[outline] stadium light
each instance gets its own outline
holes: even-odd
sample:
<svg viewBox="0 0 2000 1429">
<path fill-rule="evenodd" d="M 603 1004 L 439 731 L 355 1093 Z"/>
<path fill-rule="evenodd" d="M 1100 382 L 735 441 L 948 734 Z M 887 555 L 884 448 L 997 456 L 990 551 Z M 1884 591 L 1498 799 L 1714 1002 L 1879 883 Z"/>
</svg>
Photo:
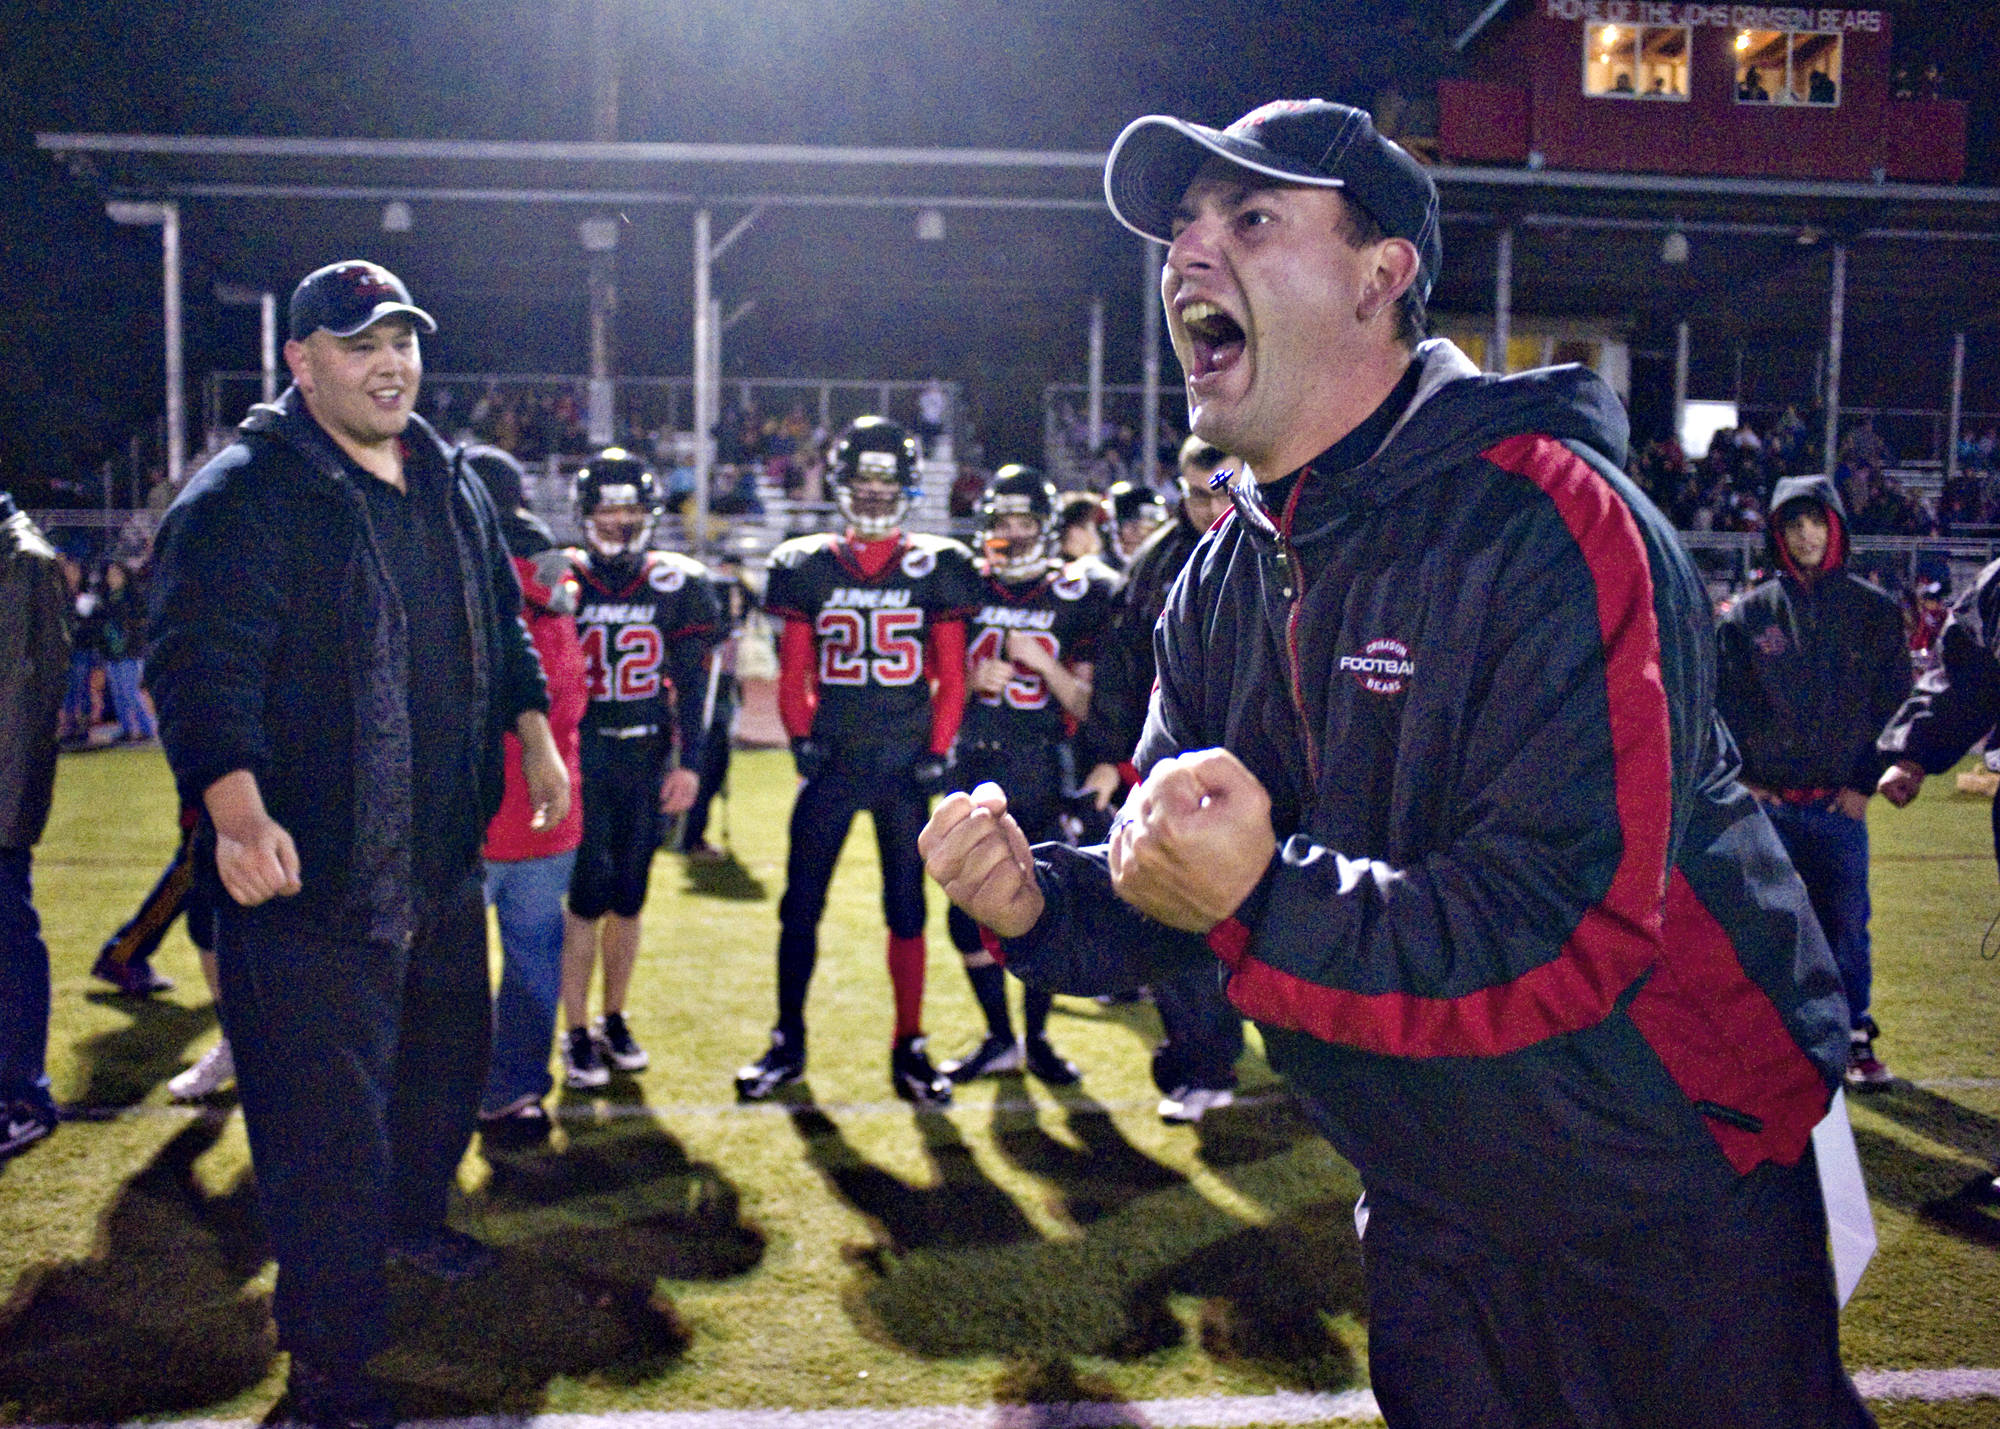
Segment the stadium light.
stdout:
<svg viewBox="0 0 2000 1429">
<path fill-rule="evenodd" d="M 167 443 L 167 478 L 176 490 L 183 480 L 185 435 L 182 359 L 182 325 L 180 279 L 180 223 L 177 202 L 110 200 L 105 204 L 106 215 L 115 223 L 127 226 L 161 226 L 162 234 L 164 348 Z"/>
</svg>

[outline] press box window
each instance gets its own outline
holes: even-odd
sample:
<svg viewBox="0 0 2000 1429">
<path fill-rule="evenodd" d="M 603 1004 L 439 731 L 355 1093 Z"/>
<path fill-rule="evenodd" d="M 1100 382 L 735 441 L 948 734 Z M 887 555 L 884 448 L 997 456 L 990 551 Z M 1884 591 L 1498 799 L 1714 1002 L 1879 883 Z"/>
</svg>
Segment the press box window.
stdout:
<svg viewBox="0 0 2000 1429">
<path fill-rule="evenodd" d="M 1689 93 L 1689 66 L 1690 40 L 1688 27 L 1585 25 L 1584 88 L 1586 95 L 1598 97 L 1687 100 Z"/>
<path fill-rule="evenodd" d="M 1743 30 L 1737 32 L 1734 41 L 1736 59 L 1736 96 L 1738 103 L 1806 104 L 1831 106 L 1838 104 L 1841 81 L 1841 35 L 1825 33 Z"/>
</svg>

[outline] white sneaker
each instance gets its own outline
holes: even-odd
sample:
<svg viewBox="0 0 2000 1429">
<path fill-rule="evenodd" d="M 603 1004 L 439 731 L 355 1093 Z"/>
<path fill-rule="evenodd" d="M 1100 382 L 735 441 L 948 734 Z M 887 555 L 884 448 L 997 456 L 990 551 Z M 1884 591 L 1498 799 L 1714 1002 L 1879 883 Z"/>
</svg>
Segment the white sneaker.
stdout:
<svg viewBox="0 0 2000 1429">
<path fill-rule="evenodd" d="M 230 1043 L 226 1037 L 219 1040 L 191 1067 L 172 1078 L 167 1084 L 168 1093 L 174 1100 L 189 1101 L 203 1099 L 218 1091 L 235 1078 L 235 1070 Z"/>
<path fill-rule="evenodd" d="M 1234 1091 L 1228 1088 L 1211 1088 L 1185 1085 L 1174 1088 L 1159 1104 L 1158 1112 L 1163 1122 L 1180 1125 L 1198 1123 L 1209 1110 L 1233 1105 Z"/>
</svg>

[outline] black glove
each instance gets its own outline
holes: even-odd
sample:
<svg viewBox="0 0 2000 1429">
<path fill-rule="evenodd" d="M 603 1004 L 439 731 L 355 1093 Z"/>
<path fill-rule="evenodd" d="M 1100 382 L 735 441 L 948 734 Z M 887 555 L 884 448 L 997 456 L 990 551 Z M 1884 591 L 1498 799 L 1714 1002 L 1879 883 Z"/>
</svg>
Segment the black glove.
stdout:
<svg viewBox="0 0 2000 1429">
<path fill-rule="evenodd" d="M 945 756 L 926 754 L 910 767 L 910 779 L 919 793 L 928 796 L 944 791 L 950 767 L 950 759 Z"/>
<path fill-rule="evenodd" d="M 809 781 L 819 776 L 825 769 L 827 762 L 827 754 L 823 747 L 809 736 L 791 738 L 790 746 L 798 776 Z"/>
</svg>

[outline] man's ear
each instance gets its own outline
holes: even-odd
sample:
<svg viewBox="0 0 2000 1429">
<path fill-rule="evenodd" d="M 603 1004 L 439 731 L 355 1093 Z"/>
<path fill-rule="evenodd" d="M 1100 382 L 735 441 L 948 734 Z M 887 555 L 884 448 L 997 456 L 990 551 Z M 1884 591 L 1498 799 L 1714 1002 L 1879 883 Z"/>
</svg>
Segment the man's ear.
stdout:
<svg viewBox="0 0 2000 1429">
<path fill-rule="evenodd" d="M 294 382 L 303 393 L 310 394 L 313 389 L 306 345 L 302 340 L 290 339 L 283 346 L 283 356 Z"/>
<path fill-rule="evenodd" d="M 1373 267 L 1361 295 L 1358 316 L 1365 323 L 1396 302 L 1416 280 L 1421 260 L 1413 243 L 1403 238 L 1388 238 L 1377 245 Z"/>
</svg>

